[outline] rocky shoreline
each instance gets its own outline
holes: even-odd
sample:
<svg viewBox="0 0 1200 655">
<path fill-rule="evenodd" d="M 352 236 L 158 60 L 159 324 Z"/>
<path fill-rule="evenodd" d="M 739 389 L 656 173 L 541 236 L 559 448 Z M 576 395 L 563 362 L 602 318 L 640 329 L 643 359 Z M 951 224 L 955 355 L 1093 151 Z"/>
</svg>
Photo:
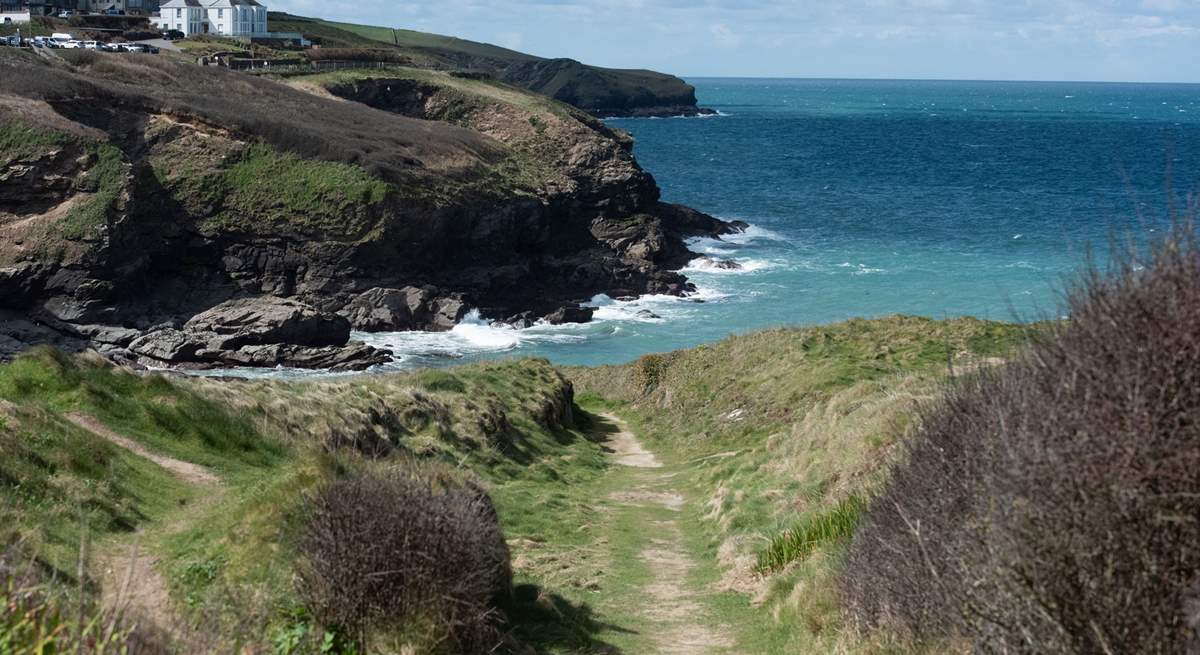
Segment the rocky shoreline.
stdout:
<svg viewBox="0 0 1200 655">
<path fill-rule="evenodd" d="M 5 59 L 0 55 L 0 137 L 22 145 L 0 153 L 0 360 L 41 343 L 68 350 L 93 349 L 121 363 L 156 368 L 289 367 L 358 371 L 388 361 L 388 353 L 349 340 L 351 331 L 449 330 L 473 309 L 486 319 L 523 327 L 539 322 L 587 322 L 594 312 L 582 303 L 600 292 L 615 298 L 654 294 L 685 295 L 695 289 L 679 271 L 698 255 L 686 247 L 688 237 L 720 237 L 746 227 L 660 200 L 657 184 L 634 160 L 629 135 L 566 105 L 509 87 L 433 73 L 411 78 L 303 78 L 285 83 L 155 61 L 160 79 L 147 89 L 142 71 L 124 71 L 127 59 L 85 58 L 78 64 Z M 218 90 L 231 100 L 227 108 L 210 102 Z"/>
</svg>

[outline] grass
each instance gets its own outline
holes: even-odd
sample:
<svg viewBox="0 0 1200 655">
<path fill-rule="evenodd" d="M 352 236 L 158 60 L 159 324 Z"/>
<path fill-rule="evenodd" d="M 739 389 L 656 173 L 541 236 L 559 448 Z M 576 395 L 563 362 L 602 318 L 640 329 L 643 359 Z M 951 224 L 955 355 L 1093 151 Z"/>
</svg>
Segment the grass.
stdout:
<svg viewBox="0 0 1200 655">
<path fill-rule="evenodd" d="M 772 538 L 767 548 L 758 555 L 755 571 L 762 575 L 780 571 L 792 563 L 806 558 L 818 549 L 847 540 L 852 535 L 867 504 L 860 496 L 851 496 L 827 510 L 806 516 L 799 524 Z"/>
<path fill-rule="evenodd" d="M 0 161 L 5 163 L 39 155 L 64 144 L 66 140 L 66 135 L 19 120 L 5 120 L 0 123 Z"/>
<path fill-rule="evenodd" d="M 664 621 L 647 610 L 657 574 L 643 553 L 670 538 L 691 561 L 681 585 L 695 607 L 685 621 L 729 628 L 741 652 L 888 652 L 889 644 L 861 638 L 845 625 L 834 583 L 843 566 L 846 536 L 856 523 L 862 503 L 884 481 L 898 441 L 911 430 L 914 405 L 939 394 L 951 360 L 957 372 L 988 365 L 1022 343 L 1028 328 L 965 319 L 945 322 L 896 317 L 809 328 L 768 331 L 621 366 L 566 371 L 580 392 L 573 409 L 565 377 L 543 360 L 520 360 L 394 375 L 300 383 L 165 379 L 40 351 L 0 368 L 0 434 L 11 440 L 0 466 L 0 497 L 18 531 L 46 530 L 57 569 L 67 570 L 78 547 L 78 507 L 94 508 L 88 526 L 101 546 L 128 541 L 131 529 L 144 529 L 143 543 L 158 557 L 177 607 L 189 618 L 223 634 L 250 634 L 289 653 L 327 638 L 295 593 L 293 565 L 306 494 L 332 479 L 416 458 L 475 472 L 492 498 L 512 552 L 516 589 L 505 605 L 513 635 L 540 653 L 646 652 Z M 225 481 L 220 494 L 193 488 L 64 420 L 65 413 L 84 412 L 149 448 L 210 467 Z M 613 467 L 599 445 L 612 427 L 594 416 L 603 412 L 620 413 L 667 466 L 663 470 Z M 657 504 L 617 500 L 636 488 L 678 493 L 690 501 L 679 511 Z"/>
<path fill-rule="evenodd" d="M 270 20 L 275 29 L 300 32 L 328 46 L 341 48 L 390 47 L 410 58 L 418 67 L 433 69 L 466 69 L 488 73 L 500 80 L 590 111 L 608 112 L 643 106 L 695 105 L 694 89 L 676 77 L 647 70 L 618 70 L 595 67 L 568 60 L 548 60 L 489 44 L 403 29 L 334 22 L 273 13 Z"/>
<path fill-rule="evenodd" d="M 251 145 L 234 164 L 214 175 L 201 179 L 190 178 L 186 181 L 195 189 L 204 188 L 206 197 L 219 201 L 221 209 L 203 222 L 206 229 L 216 231 L 241 231 L 276 235 L 283 231 L 296 231 L 310 237 L 352 240 L 366 236 L 381 212 L 376 207 L 388 200 L 393 191 L 392 186 L 373 177 L 357 166 L 305 159 L 292 154 L 278 152 L 264 145 Z"/>
<path fill-rule="evenodd" d="M 871 497 L 881 486 L 898 454 L 898 444 L 913 430 L 916 407 L 941 395 L 952 362 L 957 374 L 1000 361 L 1025 342 L 1029 327 L 967 319 L 939 321 L 913 317 L 895 317 L 812 327 L 768 330 L 681 352 L 647 356 L 629 365 L 567 370 L 579 390 L 620 403 L 617 410 L 668 464 L 680 467 L 680 485 L 697 499 L 694 539 L 713 568 L 705 584 L 731 590 L 721 605 L 729 623 L 741 627 L 742 647 L 752 652 L 873 652 L 874 645 L 854 639 L 842 616 L 836 584 L 845 554 L 845 536 L 856 516 L 853 499 Z M 766 574 L 760 570 L 760 554 L 772 565 Z M 751 607 L 749 598 L 756 598 L 762 607 Z"/>
<path fill-rule="evenodd" d="M 326 41 L 328 45 L 345 46 L 356 46 L 385 44 L 408 50 L 425 50 L 440 55 L 463 55 L 507 61 L 533 60 L 537 57 L 491 45 L 445 36 L 408 30 L 305 18 L 272 12 L 269 18 L 274 30 L 297 31 Z"/>
<path fill-rule="evenodd" d="M 72 209 L 58 226 L 61 236 L 66 239 L 76 241 L 97 238 L 102 227 L 106 225 L 124 189 L 128 170 L 123 153 L 111 144 L 96 144 L 87 146 L 87 155 L 95 160 L 78 186 L 93 195 Z"/>
<path fill-rule="evenodd" d="M 298 634 L 320 641 L 325 635 L 308 617 L 294 587 L 292 566 L 307 493 L 329 480 L 360 470 L 401 465 L 410 457 L 473 470 L 487 485 L 511 539 L 552 541 L 573 531 L 565 521 L 594 511 L 569 488 L 600 477 L 604 460 L 596 444 L 569 425 L 570 402 L 565 381 L 546 362 L 530 360 L 335 382 L 297 384 L 170 379 L 120 370 L 95 360 L 36 350 L 0 368 L 0 442 L 6 455 L 0 462 L 0 512 L 5 520 L 5 542 L 18 542 L 61 580 L 72 579 L 80 541 L 86 531 L 101 551 L 129 541 L 138 530 L 142 545 L 157 557 L 181 615 L 224 635 L 249 635 L 254 642 L 289 641 Z M 71 413 L 85 414 L 154 451 L 208 467 L 223 480 L 218 489 L 195 487 L 68 421 Z M 513 605 L 514 614 L 534 618 L 557 638 L 587 639 L 586 612 L 559 597 L 558 604 L 567 614 L 545 614 L 536 603 Z M 90 589 L 99 575 L 88 574 Z"/>
</svg>

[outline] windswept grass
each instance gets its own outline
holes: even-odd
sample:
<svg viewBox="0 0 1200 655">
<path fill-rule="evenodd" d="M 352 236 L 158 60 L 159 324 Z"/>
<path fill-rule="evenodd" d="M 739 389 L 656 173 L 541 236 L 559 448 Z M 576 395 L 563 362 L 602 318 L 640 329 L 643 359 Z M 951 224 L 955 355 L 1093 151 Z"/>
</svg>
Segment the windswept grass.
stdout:
<svg viewBox="0 0 1200 655">
<path fill-rule="evenodd" d="M 95 160 L 79 184 L 81 189 L 94 195 L 72 209 L 57 227 L 62 237 L 69 240 L 85 240 L 99 237 L 101 228 L 108 222 L 124 189 L 128 168 L 123 153 L 117 148 L 109 144 L 88 145 L 87 154 Z"/>
<path fill-rule="evenodd" d="M 796 561 L 806 558 L 817 549 L 848 540 L 852 535 L 867 504 L 860 496 L 851 496 L 827 510 L 806 516 L 795 526 L 773 538 L 767 548 L 758 555 L 756 569 L 757 573 L 766 574 L 779 571 Z"/>
<path fill-rule="evenodd" d="M 919 404 L 937 399 L 953 365 L 956 375 L 993 366 L 1025 344 L 1030 327 L 966 319 L 943 321 L 904 316 L 812 327 L 769 330 L 679 352 L 649 355 L 627 365 L 568 370 L 581 393 L 599 395 L 625 404 L 617 409 L 660 457 L 686 469 L 682 479 L 703 504 L 694 511 L 697 540 L 705 544 L 706 555 L 720 572 L 706 583 L 729 592 L 724 602 L 732 624 L 744 626 L 742 647 L 760 652 L 874 652 L 875 645 L 855 638 L 844 620 L 837 588 L 848 533 L 853 530 L 859 502 L 879 491 L 899 453 L 897 446 L 913 430 Z M 754 597 L 763 607 L 749 606 Z"/>
<path fill-rule="evenodd" d="M 213 230 L 276 234 L 293 230 L 316 238 L 355 239 L 366 235 L 379 215 L 378 207 L 395 191 L 392 186 L 373 177 L 357 166 L 306 159 L 287 153 L 281 153 L 263 145 L 251 145 L 232 166 L 202 180 L 189 180 L 192 185 L 204 185 L 220 204 L 221 209 L 204 223 L 206 229 Z"/>
<path fill-rule="evenodd" d="M 0 163 L 22 159 L 42 153 L 61 145 L 66 141 L 66 135 L 31 124 L 21 120 L 6 120 L 0 119 Z"/>
</svg>

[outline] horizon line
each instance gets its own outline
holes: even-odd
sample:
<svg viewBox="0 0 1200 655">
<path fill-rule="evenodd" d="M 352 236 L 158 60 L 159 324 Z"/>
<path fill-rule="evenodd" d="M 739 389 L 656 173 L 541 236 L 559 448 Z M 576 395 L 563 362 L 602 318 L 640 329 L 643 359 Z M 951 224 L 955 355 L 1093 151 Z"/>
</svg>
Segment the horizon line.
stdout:
<svg viewBox="0 0 1200 655">
<path fill-rule="evenodd" d="M 739 79 L 815 81 L 855 81 L 888 82 L 965 82 L 988 83 L 1026 83 L 1049 84 L 1108 84 L 1185 85 L 1200 86 L 1200 81 L 1152 81 L 1106 80 L 1034 79 L 961 78 L 909 77 L 857 77 L 835 76 L 791 76 L 769 75 L 764 76 L 750 75 L 694 75 L 667 73 L 685 80 L 692 79 Z"/>
</svg>

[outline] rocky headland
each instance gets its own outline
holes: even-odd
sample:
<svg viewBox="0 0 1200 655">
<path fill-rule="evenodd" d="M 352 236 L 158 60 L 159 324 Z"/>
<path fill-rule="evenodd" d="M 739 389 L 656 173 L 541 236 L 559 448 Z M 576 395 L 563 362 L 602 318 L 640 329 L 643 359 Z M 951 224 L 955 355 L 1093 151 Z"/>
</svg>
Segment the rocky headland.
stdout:
<svg viewBox="0 0 1200 655">
<path fill-rule="evenodd" d="M 349 340 L 351 331 L 449 330 L 473 308 L 487 318 L 524 326 L 537 321 L 586 322 L 592 314 L 582 303 L 594 295 L 686 294 L 694 288 L 678 270 L 694 257 L 684 240 L 696 236 L 718 237 L 742 228 L 694 210 L 661 202 L 654 179 L 636 163 L 630 137 L 574 107 L 506 84 L 452 72 L 397 67 L 273 80 L 157 59 L 69 51 L 60 58 L 13 51 L 0 54 L 0 359 L 42 342 L 70 350 L 95 349 L 114 360 L 154 367 L 285 366 L 359 370 L 388 360 L 388 354 Z"/>
</svg>

